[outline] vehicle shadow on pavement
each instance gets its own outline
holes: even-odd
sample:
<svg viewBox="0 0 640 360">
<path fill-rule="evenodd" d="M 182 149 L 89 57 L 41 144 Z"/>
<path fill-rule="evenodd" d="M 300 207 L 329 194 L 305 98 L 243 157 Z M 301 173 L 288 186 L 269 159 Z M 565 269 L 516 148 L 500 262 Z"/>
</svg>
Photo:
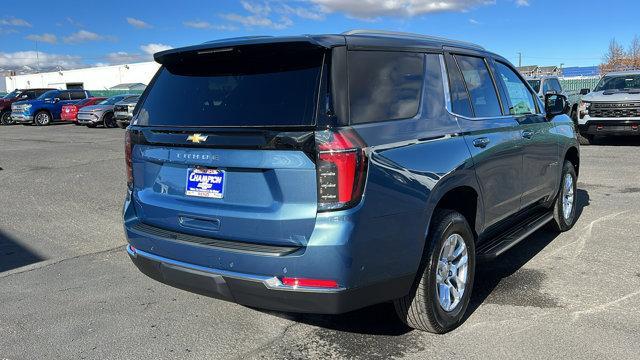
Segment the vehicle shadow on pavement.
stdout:
<svg viewBox="0 0 640 360">
<path fill-rule="evenodd" d="M 489 262 L 478 264 L 474 285 L 473 294 L 469 306 L 466 317 L 471 316 L 475 310 L 489 299 L 493 302 L 501 304 L 506 301 L 511 305 L 546 307 L 555 307 L 555 300 L 541 294 L 536 294 L 537 288 L 544 274 L 535 270 L 527 271 L 521 274 L 516 274 L 521 268 L 553 241 L 559 234 L 549 224 L 536 232 L 501 256 Z M 584 208 L 590 205 L 590 198 L 588 192 L 582 189 L 577 189 L 576 210 L 576 222 L 580 217 Z M 498 294 L 502 289 L 496 289 L 500 283 L 515 274 L 517 278 L 504 287 L 505 292 L 521 292 L 520 299 L 514 298 L 512 294 Z M 524 281 L 528 283 L 522 284 L 510 284 Z M 515 285 L 519 289 L 512 289 Z M 512 298 L 508 300 L 504 300 L 508 297 Z"/>
<path fill-rule="evenodd" d="M 400 336 L 413 330 L 402 323 L 396 315 L 393 304 L 389 302 L 375 305 L 343 314 L 337 315 L 304 314 L 282 313 L 277 313 L 269 312 L 270 314 L 293 321 L 299 322 L 317 327 L 344 332 L 371 335 Z"/>
<path fill-rule="evenodd" d="M 399 336 L 413 331 L 398 319 L 392 303 L 383 303 L 340 315 L 327 315 L 283 313 L 259 310 L 281 318 L 327 329 L 345 332 L 372 335 Z M 556 238 L 558 233 L 546 227 L 536 232 L 499 258 L 491 262 L 479 264 L 476 275 L 473 293 L 465 321 L 481 305 L 491 296 L 500 297 L 500 294 L 493 294 L 502 280 L 509 277 L 515 273 Z M 591 204 L 587 190 L 577 189 L 576 218 L 579 219 L 583 209 Z"/>
<path fill-rule="evenodd" d="M 45 260 L 45 259 L 38 255 L 34 252 L 23 246 L 17 241 L 0 229 L 0 273 L 20 267 L 28 265 Z"/>
<path fill-rule="evenodd" d="M 606 136 L 598 136 L 594 141 L 594 146 L 602 145 L 607 146 L 640 146 L 640 136 L 622 136 L 618 137 Z"/>
</svg>

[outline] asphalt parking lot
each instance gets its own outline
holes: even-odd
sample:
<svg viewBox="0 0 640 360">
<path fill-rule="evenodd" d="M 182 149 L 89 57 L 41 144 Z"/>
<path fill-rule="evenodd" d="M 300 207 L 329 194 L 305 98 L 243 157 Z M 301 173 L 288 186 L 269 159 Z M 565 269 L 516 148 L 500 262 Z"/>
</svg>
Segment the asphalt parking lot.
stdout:
<svg viewBox="0 0 640 360">
<path fill-rule="evenodd" d="M 189 293 L 157 283 L 141 274 L 126 256 L 120 214 L 124 191 L 123 131 L 119 129 L 89 129 L 66 124 L 46 127 L 0 126 L 0 359 L 117 359 L 346 358 L 360 359 L 449 357 L 466 358 L 636 358 L 640 352 L 640 167 L 638 163 L 640 140 L 608 140 L 598 146 L 583 147 L 579 189 L 579 220 L 572 231 L 559 235 L 543 229 L 493 263 L 485 264 L 476 278 L 471 315 L 459 329 L 441 336 L 407 330 L 395 317 L 391 304 L 383 304 L 340 316 L 299 315 L 263 312 Z"/>
</svg>

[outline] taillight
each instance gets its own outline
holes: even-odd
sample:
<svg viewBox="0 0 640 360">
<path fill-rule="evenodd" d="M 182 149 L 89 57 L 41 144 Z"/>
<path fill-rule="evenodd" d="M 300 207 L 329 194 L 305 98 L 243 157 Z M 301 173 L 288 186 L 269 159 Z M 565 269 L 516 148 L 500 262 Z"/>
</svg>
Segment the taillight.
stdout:
<svg viewBox="0 0 640 360">
<path fill-rule="evenodd" d="M 130 189 L 133 185 L 133 180 L 132 157 L 132 148 L 133 146 L 131 137 L 131 133 L 128 129 L 125 133 L 125 158 L 126 168 L 127 184 Z"/>
<path fill-rule="evenodd" d="M 295 288 L 300 287 L 330 288 L 338 288 L 338 283 L 334 280 L 311 279 L 307 278 L 293 278 L 283 277 L 281 280 L 282 284 L 286 286 L 290 286 Z"/>
<path fill-rule="evenodd" d="M 354 206 L 360 201 L 363 193 L 366 174 L 367 161 L 364 149 L 366 145 L 356 132 L 350 129 L 348 130 L 335 131 L 327 130 L 316 133 L 316 146 L 318 154 L 317 165 L 318 193 L 318 211 L 326 211 L 344 209 Z"/>
</svg>

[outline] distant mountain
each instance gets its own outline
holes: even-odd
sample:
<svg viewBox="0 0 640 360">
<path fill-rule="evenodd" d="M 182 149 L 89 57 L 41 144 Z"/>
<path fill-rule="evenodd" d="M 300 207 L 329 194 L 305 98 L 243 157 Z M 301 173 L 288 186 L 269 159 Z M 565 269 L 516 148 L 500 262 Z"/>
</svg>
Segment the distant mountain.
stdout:
<svg viewBox="0 0 640 360">
<path fill-rule="evenodd" d="M 57 65 L 53 66 L 49 66 L 43 65 L 40 66 L 39 71 L 34 67 L 27 65 L 20 66 L 6 66 L 0 67 L 0 76 L 5 76 L 20 75 L 48 72 L 70 70 L 73 68 L 62 67 Z"/>
</svg>

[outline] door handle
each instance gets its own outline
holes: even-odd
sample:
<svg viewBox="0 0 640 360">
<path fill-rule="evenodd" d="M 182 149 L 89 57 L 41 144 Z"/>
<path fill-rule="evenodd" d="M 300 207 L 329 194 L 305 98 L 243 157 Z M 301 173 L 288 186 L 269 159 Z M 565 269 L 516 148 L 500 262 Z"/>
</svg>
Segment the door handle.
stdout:
<svg viewBox="0 0 640 360">
<path fill-rule="evenodd" d="M 485 137 L 481 137 L 481 138 L 474 139 L 473 142 L 474 147 L 483 148 L 484 148 L 490 143 L 490 139 L 489 139 Z"/>
<path fill-rule="evenodd" d="M 526 139 L 530 139 L 532 138 L 534 134 L 533 131 L 528 130 L 524 130 L 522 133 L 522 137 Z"/>
</svg>

